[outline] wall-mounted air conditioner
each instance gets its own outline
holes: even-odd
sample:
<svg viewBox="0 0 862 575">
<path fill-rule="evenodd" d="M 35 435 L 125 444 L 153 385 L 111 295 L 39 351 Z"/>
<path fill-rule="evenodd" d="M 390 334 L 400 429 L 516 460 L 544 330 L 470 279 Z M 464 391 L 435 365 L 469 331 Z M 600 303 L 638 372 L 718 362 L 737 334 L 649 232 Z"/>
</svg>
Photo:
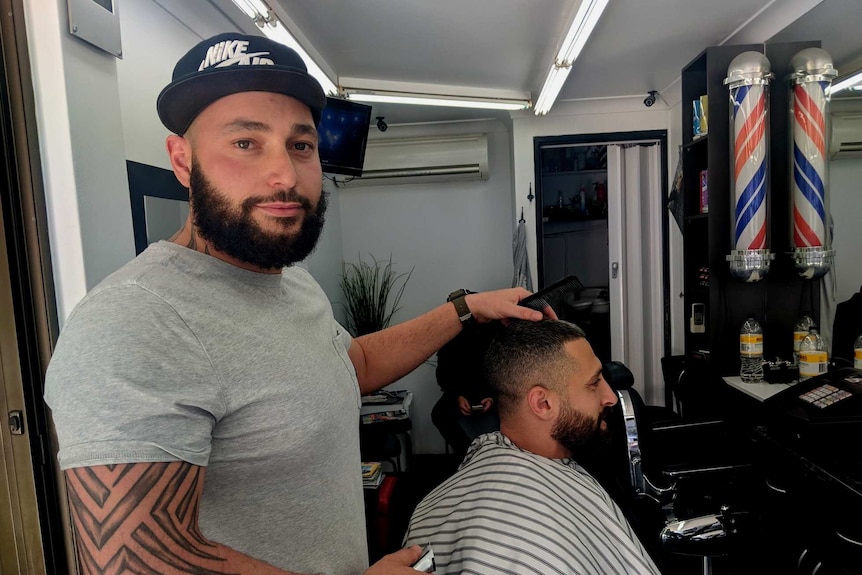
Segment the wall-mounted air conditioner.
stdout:
<svg viewBox="0 0 862 575">
<path fill-rule="evenodd" d="M 829 154 L 830 159 L 857 158 L 862 158 L 862 114 L 837 114 L 832 114 L 832 135 L 830 143 Z"/>
<path fill-rule="evenodd" d="M 488 178 L 488 142 L 486 134 L 414 138 L 385 138 L 368 141 L 362 176 L 352 179 L 345 180 L 345 186 L 403 184 L 459 180 L 483 180 Z"/>
</svg>

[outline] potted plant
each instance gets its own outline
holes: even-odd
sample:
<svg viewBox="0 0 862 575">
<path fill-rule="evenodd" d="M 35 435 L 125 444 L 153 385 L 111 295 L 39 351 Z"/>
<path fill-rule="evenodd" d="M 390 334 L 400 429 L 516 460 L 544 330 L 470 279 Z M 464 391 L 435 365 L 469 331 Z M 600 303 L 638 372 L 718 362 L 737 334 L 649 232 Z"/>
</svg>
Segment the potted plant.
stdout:
<svg viewBox="0 0 862 575">
<path fill-rule="evenodd" d="M 389 260 L 378 260 L 371 255 L 372 262 L 363 261 L 360 255 L 358 263 L 344 262 L 341 287 L 345 300 L 344 304 L 346 315 L 346 328 L 355 337 L 381 330 L 389 326 L 392 317 L 399 308 L 399 304 L 408 280 L 412 274 L 413 269 L 406 273 L 395 274 L 391 254 Z"/>
</svg>

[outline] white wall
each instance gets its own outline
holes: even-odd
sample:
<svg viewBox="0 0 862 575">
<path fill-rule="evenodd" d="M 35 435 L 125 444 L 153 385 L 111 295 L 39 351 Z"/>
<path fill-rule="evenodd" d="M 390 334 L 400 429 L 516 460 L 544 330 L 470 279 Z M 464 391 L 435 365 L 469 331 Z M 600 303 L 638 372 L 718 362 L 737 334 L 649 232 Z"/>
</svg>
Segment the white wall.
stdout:
<svg viewBox="0 0 862 575">
<path fill-rule="evenodd" d="M 829 202 L 834 224 L 833 248 L 836 252 L 834 265 L 836 284 L 835 298 L 837 302 L 845 301 L 860 290 L 862 283 L 862 267 L 859 263 L 862 246 L 862 229 L 859 224 L 862 220 L 862 168 L 862 158 L 832 160 L 829 164 Z"/>
<path fill-rule="evenodd" d="M 117 83 L 117 61 L 114 57 L 74 37 L 68 32 L 66 0 L 55 0 L 36 3 L 25 3 L 28 40 L 32 67 L 41 158 L 45 176 L 46 200 L 59 319 L 61 323 L 86 291 L 134 256 L 118 88 Z"/>
<path fill-rule="evenodd" d="M 487 290 L 510 287 L 513 272 L 512 239 L 516 219 L 511 204 L 511 165 L 509 133 L 501 122 L 484 122 L 415 127 L 390 126 L 385 138 L 461 133 L 488 133 L 490 178 L 485 181 L 458 181 L 446 183 L 368 186 L 349 188 L 340 191 L 342 217 L 341 224 L 344 258 L 355 263 L 359 254 L 367 261 L 370 253 L 379 259 L 391 255 L 397 272 L 413 271 L 402 300 L 402 309 L 393 319 L 398 322 L 421 314 L 443 303 L 449 293 L 456 289 Z M 443 453 L 444 443 L 430 420 L 430 411 L 440 395 L 432 364 L 426 364 L 391 387 L 399 389 L 411 389 L 414 393 L 414 447 L 417 453 Z"/>
</svg>

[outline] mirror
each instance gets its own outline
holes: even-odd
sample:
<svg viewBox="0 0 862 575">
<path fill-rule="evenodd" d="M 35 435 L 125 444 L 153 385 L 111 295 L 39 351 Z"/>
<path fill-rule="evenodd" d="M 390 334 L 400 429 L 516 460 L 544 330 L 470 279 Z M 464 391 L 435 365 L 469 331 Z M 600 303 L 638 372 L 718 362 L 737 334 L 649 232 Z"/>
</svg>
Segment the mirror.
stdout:
<svg viewBox="0 0 862 575">
<path fill-rule="evenodd" d="M 127 160 L 127 167 L 134 238 L 136 254 L 140 254 L 150 243 L 169 238 L 181 228 L 188 214 L 189 191 L 179 183 L 172 171 Z"/>
<path fill-rule="evenodd" d="M 829 161 L 829 179 L 827 198 L 833 220 L 833 232 L 832 247 L 836 253 L 833 271 L 826 275 L 821 305 L 821 332 L 830 344 L 835 304 L 846 300 L 859 291 L 862 284 L 862 268 L 857 261 L 857 252 L 862 242 L 862 230 L 858 224 L 862 219 L 862 203 L 858 200 L 862 178 L 862 152 L 854 154 L 843 154 L 838 158 Z M 821 41 L 823 47 L 832 57 L 840 78 L 862 70 L 862 37 L 859 33 L 859 25 L 862 20 L 862 3 L 858 0 L 825 0 L 773 37 L 768 42 L 790 42 L 816 39 Z M 844 90 L 831 98 L 832 125 L 833 131 L 853 116 L 862 117 L 862 91 Z"/>
<path fill-rule="evenodd" d="M 169 239 L 182 227 L 188 217 L 189 205 L 187 201 L 150 196 L 144 196 L 144 210 L 147 244 Z"/>
</svg>

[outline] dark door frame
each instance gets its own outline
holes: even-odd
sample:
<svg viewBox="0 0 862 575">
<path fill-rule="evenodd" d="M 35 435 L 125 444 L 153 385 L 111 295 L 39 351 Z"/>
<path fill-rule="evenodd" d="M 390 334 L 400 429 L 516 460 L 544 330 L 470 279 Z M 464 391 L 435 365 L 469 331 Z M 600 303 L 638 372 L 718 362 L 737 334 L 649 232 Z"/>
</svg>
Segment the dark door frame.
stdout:
<svg viewBox="0 0 862 575">
<path fill-rule="evenodd" d="M 648 130 L 642 131 L 563 135 L 559 136 L 542 136 L 534 138 L 534 162 L 536 237 L 537 284 L 539 289 L 544 288 L 544 264 L 543 260 L 544 244 L 544 226 L 541 206 L 543 202 L 541 149 L 546 146 L 605 144 L 613 144 L 625 142 L 636 144 L 640 142 L 657 141 L 661 147 L 661 193 L 666 202 L 669 182 L 668 163 L 667 130 Z M 662 273 L 664 317 L 663 326 L 663 351 L 666 356 L 671 347 L 670 291 L 669 238 L 669 224 L 668 211 L 663 203 L 662 216 L 662 238 L 663 266 Z"/>
</svg>

